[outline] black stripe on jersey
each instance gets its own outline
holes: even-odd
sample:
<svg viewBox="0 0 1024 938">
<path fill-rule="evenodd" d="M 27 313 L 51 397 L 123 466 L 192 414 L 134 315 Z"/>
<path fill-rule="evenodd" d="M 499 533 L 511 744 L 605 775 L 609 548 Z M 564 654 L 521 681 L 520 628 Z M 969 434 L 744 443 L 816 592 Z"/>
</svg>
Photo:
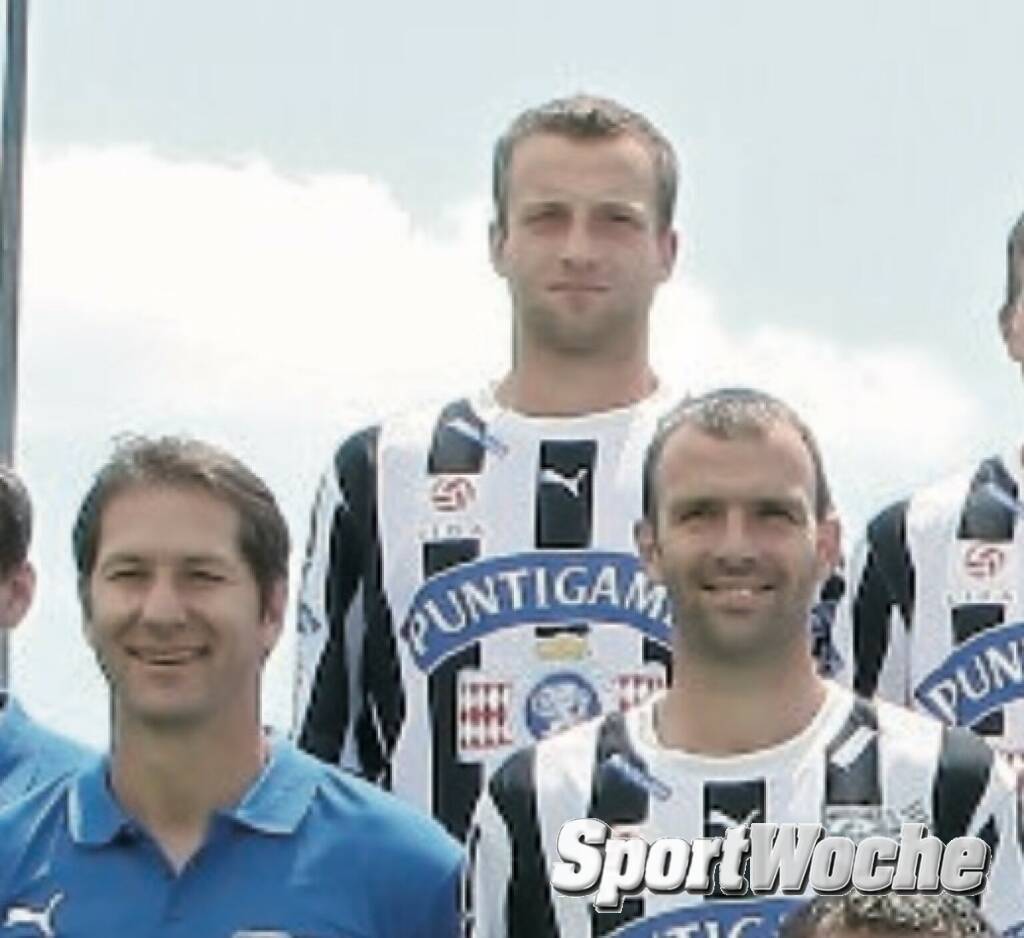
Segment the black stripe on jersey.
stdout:
<svg viewBox="0 0 1024 938">
<path fill-rule="evenodd" d="M 497 810 L 503 819 L 511 841 L 512 870 L 506 896 L 507 934 L 519 938 L 559 938 L 550 889 L 547 867 L 542 848 L 534 785 L 536 749 L 532 747 L 520 751 L 508 759 L 489 782 L 489 791 Z"/>
<path fill-rule="evenodd" d="M 439 663 L 428 679 L 428 696 L 431 718 L 433 776 L 432 783 L 432 807 L 434 816 L 458 839 L 464 839 L 470 824 L 472 812 L 480 793 L 482 782 L 482 769 L 479 764 L 462 763 L 458 760 L 457 745 L 459 713 L 457 695 L 458 673 L 465 668 L 480 668 L 480 646 L 475 643 Z M 476 559 L 480 550 L 479 542 L 474 539 L 431 542 L 423 544 L 424 579 L 428 579 L 449 568 Z"/>
<path fill-rule="evenodd" d="M 485 453 L 484 441 L 487 435 L 486 427 L 465 398 L 449 403 L 442 411 L 434 430 L 428 457 L 428 473 L 432 475 L 454 473 L 477 474 L 482 471 Z"/>
<path fill-rule="evenodd" d="M 541 443 L 539 460 L 535 510 L 535 545 L 539 548 L 582 548 L 590 545 L 593 525 L 593 477 L 596 465 L 597 445 L 595 440 L 575 441 L 545 441 Z"/>
<path fill-rule="evenodd" d="M 610 827 L 640 824 L 649 817 L 649 791 L 637 780 L 649 776 L 648 767 L 630 742 L 622 713 L 615 712 L 605 717 L 600 726 L 596 743 L 595 762 L 590 803 L 587 816 L 600 820 Z M 621 909 L 617 912 L 591 910 L 591 928 L 593 938 L 607 935 L 629 922 L 642 918 L 645 913 L 644 899 L 637 897 L 623 898 Z M 620 759 L 638 773 L 634 778 L 618 767 Z"/>
<path fill-rule="evenodd" d="M 856 692 L 868 698 L 874 695 L 891 637 L 890 609 L 894 606 L 899 608 L 907 628 L 912 620 L 915 592 L 915 574 L 906 544 L 906 514 L 908 501 L 901 501 L 884 510 L 869 525 L 867 531 L 868 551 L 865 569 L 853 602 L 853 653 L 856 664 L 853 685 Z"/>
<path fill-rule="evenodd" d="M 940 755 L 934 783 L 932 811 L 935 829 L 931 832 L 945 843 L 955 837 L 968 835 L 970 823 L 987 788 L 995 759 L 993 750 L 977 735 L 961 728 L 943 727 Z"/>
<path fill-rule="evenodd" d="M 380 427 L 372 427 L 350 437 L 337 451 L 334 462 L 338 483 L 346 501 L 331 521 L 329 574 L 324 588 L 329 635 L 315 675 L 310 701 L 299 737 L 300 747 L 331 762 L 338 761 L 351 715 L 348 711 L 349 693 L 346 662 L 345 619 L 361 580 L 365 623 L 362 679 L 367 703 L 354 729 L 363 772 L 388 787 L 388 761 L 405 714 L 405 698 L 393 633 L 391 612 L 383 586 L 377 511 L 377 450 Z M 367 667 L 367 656 L 374 655 L 374 667 Z"/>
<path fill-rule="evenodd" d="M 767 784 L 764 778 L 758 778 L 735 782 L 706 782 L 703 787 L 702 802 L 703 836 L 708 838 L 724 837 L 728 829 L 765 821 L 766 815 Z M 743 892 L 723 893 L 716 875 L 711 897 L 736 899 L 751 895 L 749 888 Z"/>
<path fill-rule="evenodd" d="M 1004 542 L 1012 541 L 1016 513 L 994 497 L 988 490 L 988 486 L 993 484 L 1015 501 L 1018 496 L 1017 485 L 1007 472 L 999 457 L 990 457 L 981 463 L 972 480 L 962 511 L 957 535 L 959 539 Z"/>
<path fill-rule="evenodd" d="M 855 698 L 846 721 L 826 749 L 825 791 L 824 796 L 826 815 L 828 807 L 854 805 L 869 806 L 882 804 L 877 715 L 873 706 L 862 699 Z"/>
<path fill-rule="evenodd" d="M 1000 604 L 978 604 L 954 607 L 951 616 L 954 642 L 959 646 L 978 634 L 1002 624 L 1005 616 L 1005 607 Z M 1003 709 L 999 708 L 987 714 L 970 727 L 974 732 L 988 736 L 1001 736 L 1005 728 L 1005 721 Z M 966 674 L 964 680 L 968 679 Z"/>
</svg>

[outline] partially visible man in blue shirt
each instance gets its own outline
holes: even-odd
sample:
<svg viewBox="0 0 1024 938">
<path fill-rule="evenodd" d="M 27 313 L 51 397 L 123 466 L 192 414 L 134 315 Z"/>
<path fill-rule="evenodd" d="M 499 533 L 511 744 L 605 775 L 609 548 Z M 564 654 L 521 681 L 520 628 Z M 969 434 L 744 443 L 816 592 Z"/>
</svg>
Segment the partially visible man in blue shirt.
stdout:
<svg viewBox="0 0 1024 938">
<path fill-rule="evenodd" d="M 306 756 L 281 739 L 269 739 L 260 728 L 260 693 L 263 665 L 280 634 L 287 590 L 288 532 L 275 500 L 263 482 L 234 457 L 198 441 L 168 438 L 125 442 L 98 474 L 78 514 L 73 537 L 85 631 L 112 691 L 112 747 L 109 756 L 68 783 L 48 787 L 0 812 L 0 924 L 4 938 L 37 938 L 41 935 L 136 935 L 287 938 L 453 938 L 459 931 L 457 904 L 462 850 L 437 824 L 371 786 Z"/>
<path fill-rule="evenodd" d="M 68 775 L 88 761 L 92 756 L 86 748 L 35 723 L 7 690 L 0 689 L 0 807 L 35 787 Z M 35 573 L 28 556 L 32 530 L 32 505 L 25 486 L 11 468 L 0 465 L 0 630 L 9 633 L 22 621 L 32 603 L 35 587 Z"/>
</svg>

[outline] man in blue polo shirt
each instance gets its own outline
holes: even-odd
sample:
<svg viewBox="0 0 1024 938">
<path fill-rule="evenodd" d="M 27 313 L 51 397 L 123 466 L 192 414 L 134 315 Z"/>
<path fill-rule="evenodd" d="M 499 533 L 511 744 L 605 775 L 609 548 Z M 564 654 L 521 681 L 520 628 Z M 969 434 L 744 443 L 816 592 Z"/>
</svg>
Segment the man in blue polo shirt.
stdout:
<svg viewBox="0 0 1024 938">
<path fill-rule="evenodd" d="M 0 690 L 0 807 L 33 788 L 69 774 L 86 763 L 92 756 L 84 747 L 41 726 L 30 718 L 14 698 L 6 690 Z M 22 621 L 32 602 L 35 586 L 35 573 L 28 556 L 32 530 L 32 506 L 27 490 L 16 474 L 8 467 L 0 465 L 0 630 L 10 632 Z"/>
<path fill-rule="evenodd" d="M 375 788 L 326 766 L 261 731 L 260 692 L 262 667 L 280 632 L 286 600 L 288 530 L 272 495 L 256 476 L 232 456 L 195 440 L 127 441 L 99 472 L 80 510 L 73 537 L 85 631 L 112 690 L 112 748 L 108 758 L 71 781 L 45 788 L 0 813 L 0 938 L 60 936 L 182 936 L 208 938 L 448 938 L 458 933 L 457 896 L 461 849 L 435 823 Z"/>
</svg>

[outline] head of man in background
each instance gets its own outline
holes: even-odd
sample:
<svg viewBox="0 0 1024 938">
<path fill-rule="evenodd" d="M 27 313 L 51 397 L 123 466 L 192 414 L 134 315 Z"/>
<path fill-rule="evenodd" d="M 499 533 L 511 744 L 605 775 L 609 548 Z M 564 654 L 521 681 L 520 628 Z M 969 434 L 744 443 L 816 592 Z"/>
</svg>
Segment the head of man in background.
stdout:
<svg viewBox="0 0 1024 938">
<path fill-rule="evenodd" d="M 649 315 L 656 289 L 672 272 L 678 246 L 672 220 L 677 186 L 677 162 L 671 144 L 645 117 L 611 100 L 579 94 L 524 111 L 500 138 L 494 152 L 492 185 L 494 216 L 490 229 L 490 251 L 495 270 L 507 282 L 512 302 L 514 335 L 513 368 L 497 390 L 504 403 L 526 412 L 547 411 L 549 415 L 591 411 L 632 403 L 651 391 L 656 383 L 648 362 Z"/>
<path fill-rule="evenodd" d="M 673 683 L 664 701 L 664 726 L 677 745 L 698 751 L 761 748 L 792 736 L 807 724 L 821 704 L 825 693 L 812 661 L 807 624 L 820 585 L 838 558 L 840 534 L 818 446 L 809 428 L 788 406 L 764 393 L 748 389 L 727 389 L 686 400 L 664 418 L 649 448 L 644 469 L 644 516 L 637 526 L 637 545 L 652 577 L 666 586 L 675 623 Z M 721 706 L 722 721 L 698 718 L 714 700 Z M 766 724 L 761 717 L 772 700 L 779 718 Z M 704 701 L 696 710 L 691 704 L 695 697 Z"/>
<path fill-rule="evenodd" d="M 85 748 L 44 728 L 31 720 L 18 703 L 5 689 L 0 688 L 0 806 L 33 788 L 64 776 L 82 766 L 91 756 Z M 0 632 L 9 633 L 23 620 L 34 598 L 36 575 L 28 556 L 32 532 L 33 513 L 28 490 L 13 470 L 0 465 Z"/>
<path fill-rule="evenodd" d="M 970 899 L 946 893 L 930 894 L 908 894 L 904 893 L 868 894 L 853 891 L 841 896 L 819 896 L 784 919 L 777 938 L 997 938 L 997 933 Z"/>
<path fill-rule="evenodd" d="M 19 478 L 10 468 L 0 465 L 0 629 L 7 631 L 14 629 L 22 620 L 30 607 L 34 595 L 36 578 L 34 569 L 28 557 L 32 531 L 32 507 L 28 492 Z"/>
<path fill-rule="evenodd" d="M 1011 230 L 1007 244 L 1007 279 L 1005 300 L 999 312 L 999 324 L 1008 351 L 1012 359 L 1024 368 L 1024 215 L 1022 215 Z"/>
</svg>

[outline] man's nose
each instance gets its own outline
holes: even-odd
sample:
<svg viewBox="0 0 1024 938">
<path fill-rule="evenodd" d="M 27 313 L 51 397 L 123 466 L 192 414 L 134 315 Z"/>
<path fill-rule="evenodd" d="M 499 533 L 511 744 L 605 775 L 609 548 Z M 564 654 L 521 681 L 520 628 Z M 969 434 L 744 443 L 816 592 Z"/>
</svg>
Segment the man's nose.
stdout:
<svg viewBox="0 0 1024 938">
<path fill-rule="evenodd" d="M 144 597 L 141 613 L 143 620 L 152 625 L 173 627 L 183 624 L 186 618 L 185 606 L 179 585 L 170 573 L 158 573 L 152 577 Z"/>
<path fill-rule="evenodd" d="M 752 563 L 756 555 L 753 533 L 746 513 L 737 508 L 724 513 L 719 537 L 716 546 L 716 555 L 721 562 L 743 566 Z"/>
<path fill-rule="evenodd" d="M 571 216 L 568 224 L 562 246 L 562 262 L 568 266 L 586 266 L 593 263 L 595 257 L 593 236 L 587 218 L 581 214 Z"/>
</svg>

